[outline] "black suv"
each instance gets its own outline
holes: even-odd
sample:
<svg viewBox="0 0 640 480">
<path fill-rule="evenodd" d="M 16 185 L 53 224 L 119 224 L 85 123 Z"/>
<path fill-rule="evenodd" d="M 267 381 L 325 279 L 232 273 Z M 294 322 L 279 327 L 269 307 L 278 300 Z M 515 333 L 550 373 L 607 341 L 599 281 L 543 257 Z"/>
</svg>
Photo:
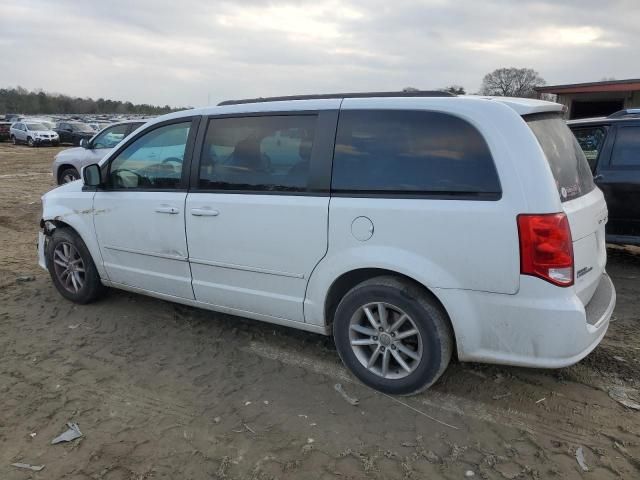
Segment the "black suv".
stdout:
<svg viewBox="0 0 640 480">
<path fill-rule="evenodd" d="M 88 140 L 94 136 L 96 132 L 88 125 L 80 122 L 68 121 L 62 121 L 57 124 L 54 130 L 59 135 L 60 143 L 70 143 L 74 145 L 80 145 L 82 139 Z"/>
<path fill-rule="evenodd" d="M 612 243 L 640 245 L 640 109 L 625 109 L 603 118 L 571 120 L 568 124 L 585 154 L 593 172 L 595 182 L 604 194 L 608 205 L 609 219 L 606 229 L 608 242 Z"/>
</svg>

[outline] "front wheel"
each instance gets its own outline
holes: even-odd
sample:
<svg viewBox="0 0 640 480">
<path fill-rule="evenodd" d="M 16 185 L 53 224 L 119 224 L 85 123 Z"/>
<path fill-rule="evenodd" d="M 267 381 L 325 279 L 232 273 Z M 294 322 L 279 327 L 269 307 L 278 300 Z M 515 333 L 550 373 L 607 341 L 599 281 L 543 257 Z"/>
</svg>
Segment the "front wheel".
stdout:
<svg viewBox="0 0 640 480">
<path fill-rule="evenodd" d="M 46 256 L 47 267 L 55 287 L 62 296 L 73 302 L 83 304 L 89 303 L 97 299 L 104 293 L 105 289 L 100 280 L 96 267 L 84 242 L 74 231 L 64 228 L 56 228 L 50 238 L 47 245 Z"/>
<path fill-rule="evenodd" d="M 60 185 L 72 182 L 73 181 L 77 180 L 81 177 L 78 172 L 75 168 L 70 167 L 65 169 L 60 173 L 59 178 L 59 183 Z"/>
<path fill-rule="evenodd" d="M 373 388 L 389 394 L 409 395 L 428 388 L 441 376 L 449 363 L 453 348 L 453 336 L 447 316 L 440 305 L 423 290 L 411 282 L 391 276 L 380 276 L 361 283 L 348 292 L 337 307 L 333 328 L 336 347 L 343 362 L 362 382 Z"/>
<path fill-rule="evenodd" d="M 35 143 L 33 139 L 34 138 L 28 137 L 27 142 L 29 147 L 34 147 L 35 145 Z"/>
</svg>

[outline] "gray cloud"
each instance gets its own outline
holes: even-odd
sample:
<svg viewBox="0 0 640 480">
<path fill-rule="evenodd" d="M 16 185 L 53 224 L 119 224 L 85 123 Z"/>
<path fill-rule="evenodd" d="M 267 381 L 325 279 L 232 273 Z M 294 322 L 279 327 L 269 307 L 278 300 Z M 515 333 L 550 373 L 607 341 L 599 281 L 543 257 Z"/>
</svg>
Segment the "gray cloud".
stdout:
<svg viewBox="0 0 640 480">
<path fill-rule="evenodd" d="M 408 85 L 424 88 L 439 88 L 456 82 L 472 92 L 478 88 L 485 73 L 502 66 L 533 67 L 550 83 L 592 81 L 607 77 L 638 77 L 636 45 L 640 44 L 640 6 L 636 0 L 621 0 L 604 3 L 593 0 L 524 0 L 516 2 L 504 0 L 410 0 L 399 2 L 368 0 L 263 1 L 219 2 L 154 0 L 91 2 L 68 0 L 3 0 L 0 21 L 0 69 L 2 86 L 17 85 L 82 96 L 105 97 L 160 104 L 198 105 L 230 98 L 319 92 L 398 89 Z"/>
</svg>

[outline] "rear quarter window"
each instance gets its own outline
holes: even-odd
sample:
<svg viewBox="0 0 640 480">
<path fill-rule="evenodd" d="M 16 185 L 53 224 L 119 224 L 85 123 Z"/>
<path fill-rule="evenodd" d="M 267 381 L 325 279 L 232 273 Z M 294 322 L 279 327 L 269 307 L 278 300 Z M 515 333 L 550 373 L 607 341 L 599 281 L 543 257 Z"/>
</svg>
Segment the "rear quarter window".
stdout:
<svg viewBox="0 0 640 480">
<path fill-rule="evenodd" d="M 468 196 L 491 199 L 499 198 L 501 191 L 498 177 L 489 148 L 480 132 L 465 120 L 441 112 L 393 110 L 343 110 L 340 114 L 334 157 L 332 177 L 332 191 L 339 193 L 375 193 L 387 195 L 405 195 Z"/>
<path fill-rule="evenodd" d="M 524 118 L 536 137 L 544 153 L 554 177 L 560 198 L 562 202 L 572 200 L 587 194 L 595 188 L 591 169 L 583 151 L 573 134 L 562 118 L 561 113 L 543 113 L 524 116 Z"/>
<path fill-rule="evenodd" d="M 603 126 L 594 126 L 590 127 L 580 127 L 572 128 L 572 131 L 586 158 L 592 171 L 595 169 L 607 132 L 607 127 Z"/>
</svg>

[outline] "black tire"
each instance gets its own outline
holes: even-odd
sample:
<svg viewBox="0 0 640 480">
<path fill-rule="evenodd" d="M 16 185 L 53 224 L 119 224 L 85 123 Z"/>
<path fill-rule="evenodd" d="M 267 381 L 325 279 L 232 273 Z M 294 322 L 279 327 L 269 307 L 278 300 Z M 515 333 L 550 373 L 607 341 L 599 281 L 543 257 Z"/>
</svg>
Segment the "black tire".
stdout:
<svg viewBox="0 0 640 480">
<path fill-rule="evenodd" d="M 337 350 L 344 364 L 365 384 L 384 393 L 398 395 L 408 395 L 420 392 L 434 384 L 446 369 L 451 359 L 453 348 L 453 335 L 447 315 L 437 301 L 421 288 L 410 281 L 391 276 L 379 276 L 366 281 L 352 288 L 339 303 L 334 317 L 333 332 Z M 419 333 L 422 343 L 422 357 L 415 361 L 415 369 L 405 377 L 392 379 L 386 378 L 368 369 L 358 358 L 351 345 L 350 332 L 350 321 L 361 307 L 380 302 L 396 306 L 410 317 Z"/>
<path fill-rule="evenodd" d="M 17 145 L 18 143 L 18 142 L 15 136 L 12 135 L 11 138 L 11 142 L 12 140 L 13 145 Z"/>
<path fill-rule="evenodd" d="M 61 171 L 58 176 L 58 184 L 61 185 L 76 180 L 80 179 L 80 175 L 76 169 L 72 167 L 68 167 Z"/>
<path fill-rule="evenodd" d="M 33 139 L 34 138 L 28 137 L 27 139 L 27 143 L 29 146 L 30 147 L 35 147 L 35 143 Z"/>
<path fill-rule="evenodd" d="M 60 294 L 65 298 L 75 303 L 86 304 L 94 301 L 101 297 L 107 289 L 101 282 L 94 262 L 84 242 L 76 232 L 68 228 L 56 228 L 50 238 L 47 244 L 46 255 L 46 261 L 47 267 L 54 285 Z M 57 247 L 64 243 L 71 244 L 76 250 L 81 258 L 84 269 L 83 281 L 82 285 L 77 292 L 72 292 L 65 286 L 58 273 L 54 264 L 54 253 Z"/>
<path fill-rule="evenodd" d="M 52 142 L 52 146 L 54 147 L 58 147 L 59 146 L 59 142 Z"/>
</svg>

